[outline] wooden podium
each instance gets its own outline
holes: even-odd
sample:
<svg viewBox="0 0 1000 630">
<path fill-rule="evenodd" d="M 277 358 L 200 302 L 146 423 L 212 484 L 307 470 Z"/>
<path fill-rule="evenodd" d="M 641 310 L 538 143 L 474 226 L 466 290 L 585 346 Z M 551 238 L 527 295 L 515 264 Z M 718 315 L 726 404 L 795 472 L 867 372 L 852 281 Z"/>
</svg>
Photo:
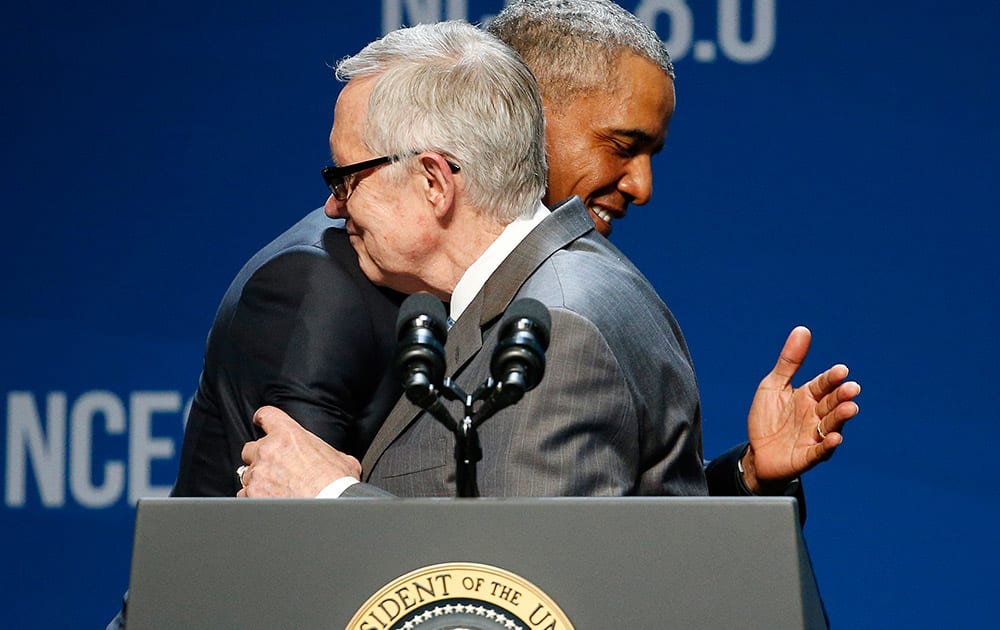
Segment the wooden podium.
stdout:
<svg viewBox="0 0 1000 630">
<path fill-rule="evenodd" d="M 827 628 L 825 616 L 792 498 L 549 498 L 543 499 L 371 499 L 302 500 L 146 499 L 138 504 L 128 607 L 128 628 L 322 628 L 362 630 L 469 628 L 589 629 L 630 628 Z"/>
</svg>

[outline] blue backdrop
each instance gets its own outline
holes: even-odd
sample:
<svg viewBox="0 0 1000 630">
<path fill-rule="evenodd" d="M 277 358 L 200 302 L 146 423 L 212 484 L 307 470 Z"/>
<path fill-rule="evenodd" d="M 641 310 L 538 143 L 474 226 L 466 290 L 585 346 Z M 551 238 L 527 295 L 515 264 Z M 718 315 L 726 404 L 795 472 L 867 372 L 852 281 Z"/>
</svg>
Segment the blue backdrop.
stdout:
<svg viewBox="0 0 1000 630">
<path fill-rule="evenodd" d="M 625 0 L 622 4 L 655 26 L 678 59 L 678 107 L 665 151 L 656 161 L 655 200 L 619 225 L 613 238 L 648 275 L 684 326 L 701 382 L 708 456 L 742 439 L 747 408 L 758 379 L 770 369 L 786 333 L 800 322 L 815 331 L 808 375 L 843 360 L 863 384 L 862 409 L 836 458 L 808 475 L 809 518 L 805 534 L 830 615 L 836 627 L 978 627 L 991 617 L 998 506 L 991 442 L 996 427 L 997 287 L 997 38 L 1000 4 L 986 1 Z M 222 293 L 245 259 L 326 197 L 318 172 L 328 159 L 327 134 L 339 85 L 327 66 L 398 24 L 460 16 L 476 22 L 501 9 L 502 0 L 384 0 L 380 3 L 120 1 L 100 3 L 37 2 L 8 5 L 0 18 L 3 229 L 0 250 L 7 276 L 0 315 L 3 502 L 0 515 L 0 614 L 6 627 L 97 627 L 113 614 L 127 582 L 135 498 L 166 494 L 174 476 L 186 406 L 197 384 L 204 339 Z"/>
</svg>

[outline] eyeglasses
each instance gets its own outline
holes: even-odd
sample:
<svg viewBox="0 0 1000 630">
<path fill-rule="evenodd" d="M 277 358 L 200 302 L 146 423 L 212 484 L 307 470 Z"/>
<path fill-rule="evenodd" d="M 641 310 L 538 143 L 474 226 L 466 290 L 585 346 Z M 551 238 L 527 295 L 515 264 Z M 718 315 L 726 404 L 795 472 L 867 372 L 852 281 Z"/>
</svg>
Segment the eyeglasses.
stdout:
<svg viewBox="0 0 1000 630">
<path fill-rule="evenodd" d="M 346 201 L 350 195 L 354 183 L 358 174 L 398 159 L 398 156 L 385 156 L 361 162 L 339 167 L 330 166 L 323 168 L 322 173 L 323 178 L 332 194 L 339 201 Z"/>
<path fill-rule="evenodd" d="M 353 164 L 338 167 L 328 166 L 322 169 L 323 178 L 332 195 L 339 201 L 346 201 L 350 195 L 355 182 L 360 173 L 397 160 L 403 156 L 397 155 L 385 156 Z M 457 173 L 461 168 L 449 160 L 448 164 L 452 173 Z"/>
</svg>

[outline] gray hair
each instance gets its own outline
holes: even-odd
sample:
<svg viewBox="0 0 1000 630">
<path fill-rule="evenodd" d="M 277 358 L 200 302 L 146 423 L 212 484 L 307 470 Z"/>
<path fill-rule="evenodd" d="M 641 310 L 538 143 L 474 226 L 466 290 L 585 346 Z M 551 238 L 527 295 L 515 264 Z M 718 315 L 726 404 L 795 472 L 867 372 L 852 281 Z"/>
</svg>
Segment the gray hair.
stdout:
<svg viewBox="0 0 1000 630">
<path fill-rule="evenodd" d="M 610 0 L 515 0 L 487 25 L 487 30 L 516 50 L 533 70 L 538 80 L 542 94 L 551 103 L 557 105 L 575 99 L 580 92 L 616 85 L 619 78 L 614 73 L 614 64 L 622 52 L 632 52 L 651 61 L 673 80 L 675 76 L 673 63 L 660 37 L 634 15 Z"/>
<path fill-rule="evenodd" d="M 370 77 L 375 80 L 368 105 L 367 128 L 362 135 L 368 148 L 375 154 L 411 156 L 422 151 L 435 151 L 459 165 L 466 182 L 465 191 L 471 204 L 504 225 L 531 212 L 545 191 L 547 176 L 542 103 L 533 74 L 517 54 L 493 36 L 464 22 L 450 21 L 396 30 L 369 44 L 356 55 L 340 60 L 334 69 L 340 81 Z"/>
</svg>

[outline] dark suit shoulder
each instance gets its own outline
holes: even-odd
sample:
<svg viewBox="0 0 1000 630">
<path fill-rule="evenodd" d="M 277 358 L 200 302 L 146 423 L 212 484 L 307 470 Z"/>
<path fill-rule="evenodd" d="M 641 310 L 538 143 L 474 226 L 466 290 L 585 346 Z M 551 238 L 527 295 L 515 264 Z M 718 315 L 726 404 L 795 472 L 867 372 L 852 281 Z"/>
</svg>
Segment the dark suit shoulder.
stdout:
<svg viewBox="0 0 1000 630">
<path fill-rule="evenodd" d="M 229 326 L 238 309 L 248 309 L 255 314 L 264 311 L 268 318 L 278 316 L 275 311 L 287 310 L 289 316 L 303 309 L 333 309 L 327 314 L 337 318 L 346 326 L 351 320 L 356 324 L 367 319 L 392 319 L 403 297 L 394 292 L 376 287 L 370 283 L 361 271 L 342 222 L 329 219 L 320 208 L 307 215 L 255 254 L 243 267 L 230 285 L 220 305 L 213 329 Z"/>
<path fill-rule="evenodd" d="M 246 424 L 256 407 L 267 404 L 280 407 L 317 435 L 341 449 L 359 455 L 368 436 L 394 400 L 397 393 L 385 377 L 394 344 L 394 323 L 401 296 L 371 284 L 361 271 L 345 231 L 319 211 L 313 211 L 257 253 L 242 270 L 225 295 L 209 337 L 199 397 L 218 402 L 219 413 L 243 419 Z"/>
<path fill-rule="evenodd" d="M 257 252 L 241 269 L 231 284 L 227 295 L 240 291 L 242 286 L 263 267 L 267 266 L 274 260 L 290 253 L 298 252 L 305 256 L 311 256 L 315 262 L 325 261 L 332 264 L 339 264 L 343 271 L 350 271 L 350 264 L 353 259 L 356 268 L 356 255 L 351 247 L 342 221 L 335 221 L 326 217 L 322 209 L 316 209 L 308 214 Z"/>
</svg>

